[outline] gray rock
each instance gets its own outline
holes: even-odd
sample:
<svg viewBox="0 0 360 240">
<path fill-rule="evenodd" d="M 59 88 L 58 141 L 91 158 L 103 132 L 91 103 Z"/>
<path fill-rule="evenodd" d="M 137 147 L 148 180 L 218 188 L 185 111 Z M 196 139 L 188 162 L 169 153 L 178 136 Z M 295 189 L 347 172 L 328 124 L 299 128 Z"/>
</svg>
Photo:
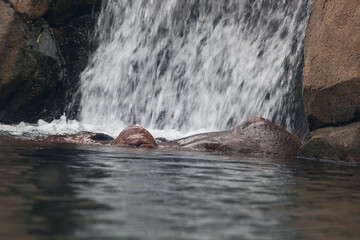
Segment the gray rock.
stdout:
<svg viewBox="0 0 360 240">
<path fill-rule="evenodd" d="M 300 149 L 300 155 L 305 157 L 320 158 L 324 159 L 345 161 L 354 162 L 360 162 L 360 122 L 350 124 L 346 125 L 337 127 L 330 127 L 320 128 L 309 133 L 305 142 Z"/>
</svg>

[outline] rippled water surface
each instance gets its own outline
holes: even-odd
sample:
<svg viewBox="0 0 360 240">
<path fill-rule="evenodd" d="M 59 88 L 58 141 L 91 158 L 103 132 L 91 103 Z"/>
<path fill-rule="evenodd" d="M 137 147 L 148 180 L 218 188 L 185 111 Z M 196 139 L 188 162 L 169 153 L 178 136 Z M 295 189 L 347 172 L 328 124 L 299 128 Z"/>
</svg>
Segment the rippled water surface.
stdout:
<svg viewBox="0 0 360 240">
<path fill-rule="evenodd" d="M 222 156 L 203 153 L 121 149 L 108 146 L 85 146 L 62 144 L 38 144 L 16 141 L 7 141 L 0 144 L 0 233 L 1 239 L 304 239 L 356 239 L 360 234 L 360 167 L 355 165 L 347 165 L 324 161 L 300 159 L 292 160 L 275 160 L 254 158 L 250 156 Z"/>
</svg>

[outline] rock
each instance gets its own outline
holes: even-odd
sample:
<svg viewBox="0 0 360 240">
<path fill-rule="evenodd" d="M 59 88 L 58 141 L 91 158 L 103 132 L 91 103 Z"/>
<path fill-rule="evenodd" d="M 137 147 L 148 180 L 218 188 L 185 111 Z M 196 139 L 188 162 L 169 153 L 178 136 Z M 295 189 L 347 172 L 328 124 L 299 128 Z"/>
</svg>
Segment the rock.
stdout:
<svg viewBox="0 0 360 240">
<path fill-rule="evenodd" d="M 24 26 L 22 22 L 15 16 L 15 12 L 10 5 L 0 0 L 0 64 L 0 89 L 7 84 L 10 82 L 16 64 L 17 58 L 24 41 L 23 39 L 24 33 Z M 0 96 L 1 99 L 3 97 L 2 94 Z M 0 94 L 2 91 L 0 90 Z"/>
<path fill-rule="evenodd" d="M 311 132 L 307 137 L 307 141 L 301 146 L 300 151 L 300 155 L 306 157 L 319 158 L 333 160 L 337 160 L 355 162 L 360 162 L 360 122 L 356 122 L 354 123 L 337 127 L 330 127 L 320 128 Z"/>
<path fill-rule="evenodd" d="M 47 10 L 48 2 L 48 0 L 9 0 L 9 1 L 13 6 L 17 12 L 26 16 L 27 18 L 32 19 L 36 19 L 44 15 Z"/>
<path fill-rule="evenodd" d="M 151 134 L 145 129 L 139 126 L 130 126 L 123 130 L 114 141 L 111 142 L 111 145 L 114 145 L 120 147 L 130 147 L 149 148 L 153 148 L 157 147 L 155 140 Z"/>
<path fill-rule="evenodd" d="M 67 0 L 63 1 L 57 0 L 0 0 L 0 122 L 10 124 L 22 121 L 34 123 L 40 118 L 49 121 L 59 117 L 65 112 L 72 112 L 68 116 L 75 117 L 78 109 L 77 101 L 73 101 L 72 95 L 77 89 L 81 73 L 87 64 L 89 55 L 95 48 L 91 36 L 94 29 L 97 11 L 100 10 L 101 0 Z M 66 110 L 70 102 L 75 102 L 70 109 Z"/>
<path fill-rule="evenodd" d="M 99 11 L 101 6 L 102 0 L 49 0 L 48 8 L 48 12 L 46 13 L 45 18 L 51 25 L 59 26 L 65 24 L 65 22 L 77 17 L 86 15 L 90 16 Z"/>
<path fill-rule="evenodd" d="M 84 132 L 68 135 L 56 135 L 37 138 L 36 141 L 48 142 L 86 144 L 108 144 L 119 147 L 144 148 L 156 148 L 178 150 L 203 151 L 235 154 L 237 153 L 279 158 L 291 158 L 297 156 L 298 151 L 302 141 L 295 135 L 289 132 L 284 128 L 273 123 L 268 120 L 261 118 L 257 118 L 243 123 L 237 127 L 227 131 L 223 131 L 199 134 L 175 140 L 169 141 L 163 138 L 154 139 L 152 135 L 145 129 L 139 126 L 131 126 L 124 129 L 114 141 L 111 137 L 105 134 L 98 133 Z"/>
<path fill-rule="evenodd" d="M 254 154 L 261 156 L 287 158 L 295 157 L 301 144 L 301 140 L 295 135 L 289 132 L 284 128 L 275 124 L 264 118 L 256 118 L 245 122 L 238 126 L 230 130 L 226 131 L 215 132 L 199 134 L 176 140 L 167 142 L 159 143 L 159 147 L 187 149 L 218 152 L 229 153 Z"/>
<path fill-rule="evenodd" d="M 352 122 L 360 119 L 360 2 L 351 0 L 314 0 L 312 12 L 306 33 L 304 49 L 305 65 L 303 71 L 303 98 L 310 129 L 314 129 L 325 126 L 335 125 Z"/>
<path fill-rule="evenodd" d="M 110 145 L 125 147 L 143 147 L 168 149 L 177 150 L 206 151 L 222 153 L 235 153 L 256 155 L 279 158 L 290 158 L 295 157 L 301 144 L 301 140 L 296 136 L 292 134 L 282 127 L 262 118 L 257 118 L 243 123 L 239 126 L 227 131 L 223 131 L 199 134 L 175 140 L 169 141 L 163 138 L 157 138 L 157 143 L 150 133 L 143 128 L 138 126 L 129 127 L 122 131 L 116 139 Z"/>
<path fill-rule="evenodd" d="M 35 122 L 40 118 L 47 120 L 51 120 L 52 116 L 60 116 L 63 112 L 64 97 L 63 93 L 65 86 L 62 80 L 64 72 L 64 62 L 59 52 L 57 42 L 55 38 L 54 32 L 42 18 L 35 22 L 26 24 L 23 44 L 14 57 L 15 67 L 9 73 L 7 80 L 7 84 L 3 84 L 0 88 L 1 95 L 0 98 L 0 121 L 4 123 L 14 123 L 22 121 Z"/>
<path fill-rule="evenodd" d="M 66 74 L 65 79 L 66 77 L 66 106 L 68 106 L 65 110 L 68 117 L 75 118 L 79 108 L 80 96 L 76 94 L 79 87 L 80 77 L 80 73 L 86 68 L 90 54 L 95 50 L 94 42 L 90 40 L 95 26 L 95 18 L 90 15 L 86 15 L 69 20 L 65 25 L 56 28 L 56 33 L 60 52 L 65 62 Z"/>
<path fill-rule="evenodd" d="M 85 144 L 97 144 L 95 145 L 104 144 L 109 144 L 111 140 L 113 140 L 114 139 L 110 136 L 102 133 L 81 132 L 78 133 L 69 135 L 54 135 L 43 137 L 39 137 L 34 140 L 37 141 L 43 142 L 60 143 L 66 143 Z"/>
</svg>

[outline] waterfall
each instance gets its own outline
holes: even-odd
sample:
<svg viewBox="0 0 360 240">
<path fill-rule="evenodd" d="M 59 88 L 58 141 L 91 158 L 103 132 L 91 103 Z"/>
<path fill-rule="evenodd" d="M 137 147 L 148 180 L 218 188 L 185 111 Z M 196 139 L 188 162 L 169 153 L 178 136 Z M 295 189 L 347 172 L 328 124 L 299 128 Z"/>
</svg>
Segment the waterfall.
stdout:
<svg viewBox="0 0 360 240">
<path fill-rule="evenodd" d="M 80 118 L 82 122 L 97 125 L 105 125 L 117 121 L 126 125 L 137 124 L 154 129 L 175 129 L 181 131 L 186 131 L 204 128 L 208 130 L 222 130 L 231 128 L 243 121 L 258 116 L 265 117 L 295 132 L 303 131 L 305 127 L 298 122 L 305 122 L 300 92 L 304 34 L 311 8 L 311 0 L 223 0 L 105 0 L 97 24 L 95 38 L 99 46 L 81 76 Z"/>
</svg>

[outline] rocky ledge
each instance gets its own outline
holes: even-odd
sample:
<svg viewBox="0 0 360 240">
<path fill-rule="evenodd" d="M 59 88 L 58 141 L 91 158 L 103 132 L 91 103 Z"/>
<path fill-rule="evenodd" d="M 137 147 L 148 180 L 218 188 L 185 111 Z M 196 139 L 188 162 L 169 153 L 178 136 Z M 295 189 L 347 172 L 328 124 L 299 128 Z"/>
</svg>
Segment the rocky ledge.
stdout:
<svg viewBox="0 0 360 240">
<path fill-rule="evenodd" d="M 351 0 L 314 0 L 312 12 L 307 29 L 304 46 L 303 93 L 303 99 L 310 130 L 301 151 L 303 156 L 345 161 L 360 161 L 360 61 L 360 2 Z"/>
</svg>

